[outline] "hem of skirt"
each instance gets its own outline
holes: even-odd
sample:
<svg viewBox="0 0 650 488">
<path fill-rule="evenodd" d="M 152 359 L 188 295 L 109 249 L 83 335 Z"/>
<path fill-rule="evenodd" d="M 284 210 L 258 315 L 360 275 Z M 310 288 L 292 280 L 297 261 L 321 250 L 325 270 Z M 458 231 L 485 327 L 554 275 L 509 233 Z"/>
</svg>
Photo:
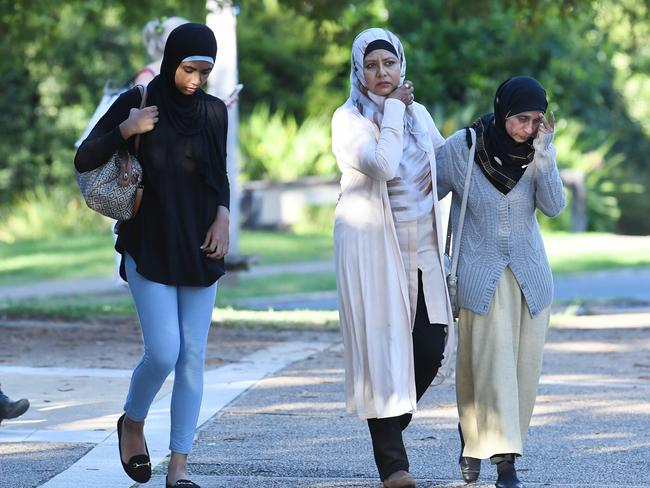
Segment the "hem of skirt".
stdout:
<svg viewBox="0 0 650 488">
<path fill-rule="evenodd" d="M 488 459 L 492 456 L 500 454 L 514 454 L 521 457 L 524 449 L 519 446 L 515 446 L 504 444 L 500 446 L 489 445 L 491 446 L 489 448 L 469 449 L 467 445 L 465 447 L 461 456 L 479 459 Z"/>
<path fill-rule="evenodd" d="M 356 407 L 352 406 L 347 406 L 346 409 L 347 413 L 354 415 L 363 420 L 379 418 L 386 418 L 397 417 L 406 414 L 416 414 L 416 407 L 412 406 L 412 407 L 408 409 L 401 408 L 395 408 L 383 411 L 379 415 L 377 412 L 365 411 L 359 411 Z"/>
</svg>

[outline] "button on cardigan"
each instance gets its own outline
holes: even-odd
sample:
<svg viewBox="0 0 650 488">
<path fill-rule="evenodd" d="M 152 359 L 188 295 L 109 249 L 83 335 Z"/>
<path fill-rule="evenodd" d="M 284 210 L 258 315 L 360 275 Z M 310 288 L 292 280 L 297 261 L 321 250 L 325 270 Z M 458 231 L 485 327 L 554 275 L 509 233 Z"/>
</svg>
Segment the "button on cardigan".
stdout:
<svg viewBox="0 0 650 488">
<path fill-rule="evenodd" d="M 553 301 L 553 281 L 540 230 L 535 214 L 536 208 L 551 218 L 558 215 L 565 206 L 566 198 L 555 159 L 556 152 L 551 143 L 553 134 L 544 134 L 541 141 L 535 140 L 535 157 L 515 187 L 506 196 L 495 188 L 476 166 L 471 173 L 471 183 L 461 242 L 458 269 L 458 290 L 460 306 L 482 315 L 488 313 L 498 281 L 506 267 L 510 267 L 519 284 L 532 316 L 536 315 Z M 457 229 L 469 152 L 464 128 L 448 138 L 444 146 L 436 151 L 438 195 L 441 199 L 452 191 L 452 229 Z"/>
</svg>

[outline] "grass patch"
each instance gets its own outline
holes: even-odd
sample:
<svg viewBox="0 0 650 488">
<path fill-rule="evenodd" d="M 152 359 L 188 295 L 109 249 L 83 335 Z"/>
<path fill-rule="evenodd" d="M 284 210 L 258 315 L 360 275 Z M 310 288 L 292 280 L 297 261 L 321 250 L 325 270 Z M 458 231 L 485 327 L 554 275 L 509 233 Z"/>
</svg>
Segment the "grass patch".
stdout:
<svg viewBox="0 0 650 488">
<path fill-rule="evenodd" d="M 283 330 L 323 330 L 330 331 L 339 329 L 338 311 L 313 311 L 307 310 L 285 311 L 259 311 L 237 310 L 230 308 L 215 308 L 212 318 L 215 323 L 229 327 L 259 328 Z"/>
<path fill-rule="evenodd" d="M 110 231 L 106 228 L 106 232 L 97 232 L 65 237 L 52 237 L 46 240 L 23 239 L 12 243 L 0 242 L 0 285 L 15 285 L 44 280 L 62 279 L 101 276 L 112 276 L 114 269 L 114 245 Z M 297 235 L 286 232 L 256 231 L 242 231 L 240 245 L 241 252 L 245 254 L 255 254 L 260 257 L 259 264 L 271 264 L 318 260 L 329 260 L 333 258 L 333 246 L 331 237 L 317 234 Z"/>
<path fill-rule="evenodd" d="M 57 297 L 1 302 L 0 305 L 0 317 L 4 319 L 21 319 L 68 320 L 72 321 L 93 319 L 105 317 L 135 317 L 136 313 L 131 296 L 121 293 L 113 295 L 95 295 L 85 296 Z"/>
<path fill-rule="evenodd" d="M 0 318 L 6 320 L 20 320 L 25 319 L 55 321 L 94 321 L 104 319 L 135 319 L 136 315 L 132 300 L 128 295 L 121 293 L 109 296 L 81 296 L 20 301 L 0 303 Z M 338 329 L 338 311 L 260 311 L 238 310 L 231 307 L 215 307 L 212 318 L 213 322 L 226 327 L 258 328 L 282 330 L 320 330 L 329 331 Z"/>
<path fill-rule="evenodd" d="M 609 269 L 616 268 L 643 267 L 650 266 L 650 237 L 636 236 L 624 236 L 602 233 L 584 233 L 580 234 L 562 233 L 552 233 L 544 236 L 547 252 L 553 271 L 558 274 Z"/>
<path fill-rule="evenodd" d="M 19 240 L 12 243 L 0 242 L 0 285 L 21 284 L 45 280 L 100 276 L 111 276 L 114 268 L 113 240 L 107 228 L 105 232 L 86 233 L 69 237 L 54 237 L 44 240 Z M 545 235 L 545 243 L 550 262 L 555 273 L 565 273 L 627 267 L 650 266 L 650 237 L 642 237 L 592 233 L 586 234 L 552 233 Z M 240 249 L 243 254 L 258 254 L 260 265 L 320 260 L 331 260 L 333 256 L 333 245 L 331 235 L 311 234 L 299 235 L 286 232 L 264 231 L 241 231 Z M 307 291 L 320 291 L 334 289 L 334 279 L 331 275 L 283 276 L 256 280 L 242 279 L 238 291 L 221 287 L 225 299 L 234 299 L 243 297 Z"/>
<path fill-rule="evenodd" d="M 10 243 L 0 242 L 0 285 L 20 284 L 43 280 L 103 276 L 110 276 L 113 271 L 113 243 L 111 234 L 108 230 L 104 233 L 92 233 L 69 237 L 54 237 L 47 240 L 21 240 Z"/>
<path fill-rule="evenodd" d="M 248 278 L 244 278 L 240 279 L 236 286 L 220 285 L 217 295 L 217 303 L 221 306 L 227 306 L 236 300 L 257 297 L 261 297 L 309 292 L 328 291 L 336 289 L 335 273 L 318 273 L 287 275 L 279 275 L 270 277 Z"/>
<path fill-rule="evenodd" d="M 333 237 L 328 234 L 295 234 L 287 232 L 271 231 L 242 231 L 240 235 L 240 252 L 244 254 L 255 254 L 260 256 L 259 265 L 294 262 L 329 260 L 333 259 Z"/>
<path fill-rule="evenodd" d="M 105 317 L 118 317 L 135 316 L 135 308 L 127 290 L 101 295 L 83 295 L 30 299 L 0 302 L 0 317 L 15 319 L 32 318 L 59 320 L 84 320 Z M 217 305 L 225 308 L 235 306 L 237 300 L 257 297 L 308 292 L 336 290 L 335 277 L 333 273 L 317 273 L 306 275 L 284 275 L 262 278 L 243 278 L 234 286 L 220 285 L 217 294 Z"/>
</svg>

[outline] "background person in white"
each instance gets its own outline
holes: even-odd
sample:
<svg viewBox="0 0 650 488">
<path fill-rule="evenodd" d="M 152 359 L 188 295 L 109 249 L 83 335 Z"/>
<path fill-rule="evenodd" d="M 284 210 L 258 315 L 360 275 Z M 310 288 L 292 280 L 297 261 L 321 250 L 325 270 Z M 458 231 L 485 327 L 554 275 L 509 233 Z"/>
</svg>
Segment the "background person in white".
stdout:
<svg viewBox="0 0 650 488">
<path fill-rule="evenodd" d="M 416 409 L 416 403 L 432 382 L 440 383 L 447 374 L 454 345 L 452 317 L 443 270 L 441 221 L 436 186 L 435 149 L 445 142 L 424 106 L 414 102 L 413 83 L 405 80 L 406 62 L 400 40 L 388 30 L 373 28 L 362 32 L 353 42 L 350 97 L 334 114 L 332 122 L 333 151 L 341 171 L 341 195 L 335 213 L 334 241 L 340 321 L 345 350 L 347 409 L 368 421 L 376 464 L 385 488 L 415 486 L 402 440 L 402 434 Z"/>
</svg>

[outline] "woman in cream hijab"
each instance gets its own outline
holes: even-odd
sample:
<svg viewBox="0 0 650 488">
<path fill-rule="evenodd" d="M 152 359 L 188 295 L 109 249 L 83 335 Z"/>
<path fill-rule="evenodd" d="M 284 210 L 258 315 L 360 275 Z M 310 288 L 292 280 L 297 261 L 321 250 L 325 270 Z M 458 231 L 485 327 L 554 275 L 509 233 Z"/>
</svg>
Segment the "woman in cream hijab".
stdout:
<svg viewBox="0 0 650 488">
<path fill-rule="evenodd" d="M 349 99 L 334 114 L 332 122 L 332 145 L 341 173 L 341 195 L 335 214 L 334 236 L 340 321 L 345 351 L 347 410 L 368 421 L 376 464 L 384 487 L 415 487 L 401 435 L 416 409 L 416 403 L 432 382 L 437 385 L 448 375 L 454 343 L 452 315 L 445 283 L 440 211 L 437 199 L 435 151 L 444 141 L 427 110 L 414 101 L 413 83 L 405 79 L 406 63 L 401 42 L 392 32 L 375 28 L 364 31 L 353 41 Z"/>
</svg>

